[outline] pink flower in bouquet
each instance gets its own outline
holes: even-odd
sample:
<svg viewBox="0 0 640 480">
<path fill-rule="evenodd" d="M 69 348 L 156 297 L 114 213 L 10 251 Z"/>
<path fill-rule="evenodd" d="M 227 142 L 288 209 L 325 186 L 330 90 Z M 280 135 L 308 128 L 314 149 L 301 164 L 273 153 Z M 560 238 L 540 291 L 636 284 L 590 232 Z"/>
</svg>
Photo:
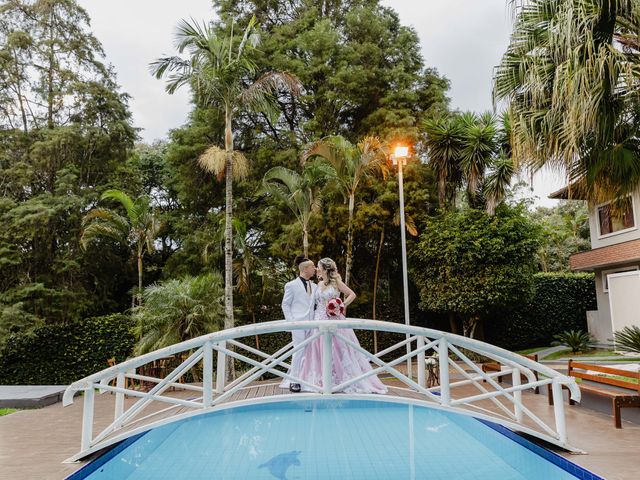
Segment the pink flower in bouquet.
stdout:
<svg viewBox="0 0 640 480">
<path fill-rule="evenodd" d="M 344 316 L 345 312 L 345 306 L 343 301 L 339 298 L 332 298 L 327 304 L 327 308 L 326 312 L 328 317 L 335 317 Z"/>
</svg>

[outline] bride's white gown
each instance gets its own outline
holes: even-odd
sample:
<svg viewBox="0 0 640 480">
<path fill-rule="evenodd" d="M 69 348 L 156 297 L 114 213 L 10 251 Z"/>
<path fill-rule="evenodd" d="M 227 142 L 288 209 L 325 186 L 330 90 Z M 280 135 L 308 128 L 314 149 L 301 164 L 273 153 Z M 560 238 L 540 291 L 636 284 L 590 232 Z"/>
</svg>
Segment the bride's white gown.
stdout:
<svg viewBox="0 0 640 480">
<path fill-rule="evenodd" d="M 367 358 L 360 352 L 356 350 L 342 340 L 333 336 L 332 341 L 332 358 L 333 362 L 332 377 L 332 385 L 336 386 L 372 370 L 371 366 Z M 300 368 L 300 378 L 308 383 L 322 387 L 322 362 L 323 340 L 322 335 L 311 343 L 305 348 Z M 314 320 L 335 320 L 344 319 L 344 317 L 328 317 L 326 311 L 327 303 L 341 294 L 334 286 L 325 287 L 322 283 L 317 289 L 315 295 L 315 307 Z M 382 394 L 387 393 L 387 387 L 380 381 L 376 375 L 371 375 L 340 390 L 345 393 L 375 393 Z M 337 329 L 338 333 L 352 342 L 359 345 L 356 335 L 352 329 Z M 310 391 L 303 384 L 302 390 Z M 311 330 L 309 334 L 314 334 L 318 330 Z"/>
</svg>

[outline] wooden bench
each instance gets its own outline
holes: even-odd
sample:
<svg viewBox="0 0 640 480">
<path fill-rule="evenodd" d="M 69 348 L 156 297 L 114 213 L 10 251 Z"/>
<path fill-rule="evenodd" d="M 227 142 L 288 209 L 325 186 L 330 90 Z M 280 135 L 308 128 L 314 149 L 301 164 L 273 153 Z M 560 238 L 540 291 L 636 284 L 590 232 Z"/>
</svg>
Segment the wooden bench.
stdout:
<svg viewBox="0 0 640 480">
<path fill-rule="evenodd" d="M 610 385 L 628 390 L 628 392 L 606 388 L 582 382 L 578 385 L 581 391 L 609 398 L 612 400 L 612 406 L 615 428 L 622 428 L 621 423 L 621 408 L 636 407 L 640 407 L 640 372 L 633 372 L 612 367 L 576 362 L 569 359 L 568 366 L 568 375 L 573 377 L 578 378 L 599 384 Z M 590 372 L 596 372 L 622 377 L 638 379 L 638 383 L 608 376 L 596 375 Z M 551 391 L 551 385 L 548 385 L 548 394 L 549 404 L 553 406 L 553 397 Z M 574 400 L 569 399 L 569 405 L 575 404 Z"/>
<path fill-rule="evenodd" d="M 482 370 L 484 373 L 491 372 L 501 371 L 503 366 L 495 362 L 491 362 L 482 364 Z M 522 355 L 525 357 L 536 362 L 538 361 L 538 354 L 532 354 Z M 502 383 L 502 377 L 505 375 L 510 375 L 511 373 L 507 371 L 502 375 L 496 376 L 498 383 Z M 539 388 L 535 387 L 534 391 L 535 395 L 539 393 Z M 538 379 L 538 374 L 535 370 L 533 372 L 537 381 Z M 521 374 L 521 378 L 527 382 L 526 376 L 522 375 Z"/>
</svg>

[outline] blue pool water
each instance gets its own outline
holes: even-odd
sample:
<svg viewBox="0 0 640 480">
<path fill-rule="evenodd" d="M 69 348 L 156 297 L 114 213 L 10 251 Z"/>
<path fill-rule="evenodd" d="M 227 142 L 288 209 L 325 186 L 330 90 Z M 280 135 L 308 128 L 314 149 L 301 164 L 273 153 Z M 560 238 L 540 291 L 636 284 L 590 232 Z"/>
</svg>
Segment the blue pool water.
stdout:
<svg viewBox="0 0 640 480">
<path fill-rule="evenodd" d="M 418 406 L 372 401 L 344 401 L 330 400 L 285 402 L 239 407 L 194 417 L 150 431 L 111 457 L 108 461 L 86 476 L 100 461 L 71 477 L 94 479 L 223 479 L 227 480 L 366 479 L 515 479 L 573 479 L 577 478 L 496 430 L 471 417 Z"/>
</svg>

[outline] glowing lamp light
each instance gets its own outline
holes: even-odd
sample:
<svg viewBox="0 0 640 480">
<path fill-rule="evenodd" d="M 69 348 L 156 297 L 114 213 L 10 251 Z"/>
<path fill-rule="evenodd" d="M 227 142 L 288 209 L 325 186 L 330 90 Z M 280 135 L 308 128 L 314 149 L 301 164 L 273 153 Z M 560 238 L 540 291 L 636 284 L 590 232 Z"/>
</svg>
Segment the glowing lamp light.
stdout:
<svg viewBox="0 0 640 480">
<path fill-rule="evenodd" d="M 406 158 L 408 157 L 409 151 L 409 146 L 397 145 L 394 150 L 394 154 L 392 156 L 392 160 L 394 165 L 398 165 L 398 159 L 402 159 L 405 161 L 402 163 L 406 163 Z"/>
</svg>

